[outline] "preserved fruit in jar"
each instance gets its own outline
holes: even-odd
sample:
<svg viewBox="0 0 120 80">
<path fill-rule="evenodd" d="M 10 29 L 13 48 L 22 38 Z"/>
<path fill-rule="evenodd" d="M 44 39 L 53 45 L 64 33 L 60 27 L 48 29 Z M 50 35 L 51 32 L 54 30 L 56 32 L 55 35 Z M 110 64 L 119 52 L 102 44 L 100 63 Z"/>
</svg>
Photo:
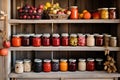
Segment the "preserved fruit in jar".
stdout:
<svg viewBox="0 0 120 80">
<path fill-rule="evenodd" d="M 95 43 L 96 41 L 96 46 L 103 46 L 103 35 L 100 35 L 96 36 L 96 40 Z"/>
<path fill-rule="evenodd" d="M 30 72 L 31 70 L 31 60 L 28 59 L 24 59 L 24 72 Z"/>
<path fill-rule="evenodd" d="M 19 35 L 13 35 L 12 38 L 12 46 L 15 47 L 20 47 L 21 45 L 21 39 Z"/>
<path fill-rule="evenodd" d="M 61 59 L 60 62 L 60 71 L 66 72 L 67 70 L 68 72 L 68 66 L 67 59 Z"/>
<path fill-rule="evenodd" d="M 45 59 L 43 65 L 43 71 L 46 72 L 50 72 L 51 70 L 51 60 L 47 59 Z"/>
<path fill-rule="evenodd" d="M 87 35 L 87 46 L 95 46 L 95 40 L 94 35 Z"/>
<path fill-rule="evenodd" d="M 109 15 L 108 8 L 101 8 L 101 19 L 108 19 L 109 17 Z"/>
<path fill-rule="evenodd" d="M 30 38 L 29 40 L 30 35 L 24 34 L 22 37 L 22 46 L 30 46 Z"/>
<path fill-rule="evenodd" d="M 15 67 L 15 72 L 18 73 L 23 73 L 24 69 L 23 65 L 23 61 L 21 60 L 16 60 Z"/>
<path fill-rule="evenodd" d="M 95 69 L 95 63 L 93 58 L 88 58 L 87 61 L 86 67 L 87 71 L 94 71 Z"/>
<path fill-rule="evenodd" d="M 112 19 L 116 19 L 116 8 L 109 8 L 109 18 Z"/>
<path fill-rule="evenodd" d="M 62 35 L 61 42 L 62 46 L 68 46 L 69 42 L 68 35 L 68 33 L 62 33 Z"/>
<path fill-rule="evenodd" d="M 74 59 L 69 59 L 69 66 L 68 64 L 69 71 L 76 71 L 76 60 Z"/>
<path fill-rule="evenodd" d="M 38 47 L 41 46 L 41 38 L 42 34 L 37 34 L 36 36 L 35 34 L 32 40 L 33 41 L 32 44 L 34 47 Z"/>
<path fill-rule="evenodd" d="M 98 70 L 103 70 L 104 69 L 103 60 L 104 59 L 98 58 L 96 60 L 95 66 L 97 71 Z"/>
<path fill-rule="evenodd" d="M 115 37 L 110 37 L 110 46 L 112 47 L 116 47 L 117 45 L 117 38 Z"/>
<path fill-rule="evenodd" d="M 81 71 L 86 71 L 86 60 L 84 59 L 79 59 L 78 66 L 78 70 Z"/>
<path fill-rule="evenodd" d="M 78 46 L 85 46 L 86 44 L 85 35 L 79 34 L 78 35 Z"/>
<path fill-rule="evenodd" d="M 78 7 L 76 6 L 71 6 L 71 12 L 70 19 L 78 19 Z"/>
<path fill-rule="evenodd" d="M 77 46 L 77 41 L 78 43 L 77 39 L 77 35 L 75 34 L 70 34 L 70 43 L 68 43 L 72 46 Z"/>
<path fill-rule="evenodd" d="M 42 60 L 40 59 L 35 59 L 34 62 L 34 72 L 41 72 L 42 70 Z"/>
<path fill-rule="evenodd" d="M 52 71 L 59 71 L 59 60 L 57 59 L 53 59 L 52 62 Z"/>
<path fill-rule="evenodd" d="M 50 46 L 50 34 L 48 33 L 44 33 L 43 36 L 42 41 L 42 45 L 45 46 Z"/>
<path fill-rule="evenodd" d="M 55 46 L 60 46 L 60 35 L 56 33 L 55 32 L 52 36 L 52 45 Z"/>
</svg>

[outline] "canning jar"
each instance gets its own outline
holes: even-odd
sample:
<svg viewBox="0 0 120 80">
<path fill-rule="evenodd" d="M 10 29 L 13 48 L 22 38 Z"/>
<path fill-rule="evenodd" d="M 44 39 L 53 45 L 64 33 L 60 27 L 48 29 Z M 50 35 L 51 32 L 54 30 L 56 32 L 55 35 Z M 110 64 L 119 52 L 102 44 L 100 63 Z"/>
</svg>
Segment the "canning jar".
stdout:
<svg viewBox="0 0 120 80">
<path fill-rule="evenodd" d="M 34 62 L 34 70 L 33 68 L 34 72 L 41 72 L 42 70 L 42 60 L 40 59 L 35 59 Z"/>
<path fill-rule="evenodd" d="M 24 70 L 23 65 L 23 61 L 21 60 L 16 60 L 15 67 L 15 72 L 18 73 L 23 73 Z"/>
<path fill-rule="evenodd" d="M 85 46 L 86 45 L 85 36 L 86 35 L 78 34 L 78 46 Z"/>
<path fill-rule="evenodd" d="M 46 72 L 50 72 L 51 70 L 51 60 L 47 59 L 45 59 L 43 65 L 43 71 Z"/>
<path fill-rule="evenodd" d="M 110 46 L 112 47 L 116 47 L 117 45 L 117 41 L 116 37 L 110 37 Z"/>
<path fill-rule="evenodd" d="M 70 34 L 70 43 L 68 43 L 72 46 L 77 46 L 77 41 L 78 43 L 77 39 L 77 35 L 75 34 Z"/>
<path fill-rule="evenodd" d="M 32 40 L 33 42 L 32 41 L 32 46 L 37 47 L 41 46 L 41 38 L 42 34 L 37 34 L 36 36 L 35 34 Z"/>
<path fill-rule="evenodd" d="M 103 59 L 99 58 L 97 58 L 96 61 L 95 66 L 96 70 L 103 70 L 104 66 L 103 65 Z"/>
<path fill-rule="evenodd" d="M 66 72 L 67 70 L 68 72 L 68 66 L 67 59 L 61 59 L 60 62 L 60 71 Z"/>
<path fill-rule="evenodd" d="M 87 35 L 87 46 L 95 46 L 95 40 L 94 35 Z"/>
<path fill-rule="evenodd" d="M 109 35 L 105 34 L 104 37 L 104 46 L 109 46 L 110 44 L 110 39 L 111 35 Z"/>
<path fill-rule="evenodd" d="M 101 19 L 101 8 L 98 8 L 97 10 L 100 17 Z"/>
<path fill-rule="evenodd" d="M 95 43 L 96 41 L 96 46 L 103 46 L 103 35 L 100 35 L 96 36 L 96 37 L 95 41 L 96 39 Z"/>
<path fill-rule="evenodd" d="M 30 46 L 32 46 L 32 42 L 34 42 L 32 40 L 35 34 L 28 34 L 31 36 L 29 38 L 30 42 Z"/>
<path fill-rule="evenodd" d="M 112 19 L 116 19 L 116 8 L 109 8 L 109 18 Z"/>
<path fill-rule="evenodd" d="M 42 45 L 45 46 L 50 46 L 50 34 L 48 33 L 44 33 L 42 37 Z"/>
<path fill-rule="evenodd" d="M 30 38 L 29 40 L 30 35 L 26 34 L 25 33 L 22 37 L 22 46 L 30 46 Z"/>
<path fill-rule="evenodd" d="M 86 60 L 84 59 L 79 59 L 78 66 L 78 70 L 81 71 L 86 71 Z"/>
<path fill-rule="evenodd" d="M 19 35 L 13 35 L 12 38 L 12 46 L 15 47 L 20 47 L 21 45 L 21 39 Z"/>
<path fill-rule="evenodd" d="M 52 71 L 59 71 L 59 60 L 57 59 L 53 59 L 52 62 Z"/>
<path fill-rule="evenodd" d="M 76 59 L 69 59 L 69 62 L 68 67 L 69 71 L 76 71 Z"/>
<path fill-rule="evenodd" d="M 94 71 L 95 69 L 95 63 L 93 58 L 88 58 L 87 61 L 86 67 L 87 71 Z"/>
<path fill-rule="evenodd" d="M 78 19 L 78 7 L 76 6 L 71 6 L 71 12 L 70 19 Z"/>
<path fill-rule="evenodd" d="M 52 36 L 52 45 L 55 46 L 60 46 L 60 35 L 56 33 L 55 32 Z"/>
<path fill-rule="evenodd" d="M 68 35 L 69 37 L 68 33 L 62 33 L 61 37 L 62 35 L 61 42 L 62 46 L 68 46 L 69 42 L 69 40 Z"/>
<path fill-rule="evenodd" d="M 109 17 L 109 15 L 108 8 L 101 8 L 101 19 L 108 19 Z"/>
<path fill-rule="evenodd" d="M 31 60 L 28 59 L 24 59 L 24 72 L 30 72 L 31 70 Z"/>
</svg>

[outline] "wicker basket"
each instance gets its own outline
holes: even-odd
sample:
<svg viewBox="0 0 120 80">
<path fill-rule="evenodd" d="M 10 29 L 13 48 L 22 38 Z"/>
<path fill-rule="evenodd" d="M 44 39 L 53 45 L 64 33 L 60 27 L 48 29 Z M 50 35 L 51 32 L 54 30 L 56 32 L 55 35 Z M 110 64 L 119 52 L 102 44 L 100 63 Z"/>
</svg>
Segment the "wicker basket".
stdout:
<svg viewBox="0 0 120 80">
<path fill-rule="evenodd" d="M 65 14 L 49 14 L 50 19 L 68 19 L 69 15 Z"/>
</svg>

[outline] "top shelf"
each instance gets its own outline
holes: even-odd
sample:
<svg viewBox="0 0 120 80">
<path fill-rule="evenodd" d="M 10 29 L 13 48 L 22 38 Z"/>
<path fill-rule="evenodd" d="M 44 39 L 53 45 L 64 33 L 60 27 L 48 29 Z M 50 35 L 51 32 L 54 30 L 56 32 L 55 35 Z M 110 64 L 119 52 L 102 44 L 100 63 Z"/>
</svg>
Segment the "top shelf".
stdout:
<svg viewBox="0 0 120 80">
<path fill-rule="evenodd" d="M 74 20 L 26 20 L 14 19 L 10 19 L 8 22 L 11 24 L 27 24 L 32 23 L 30 24 L 43 23 L 120 23 L 120 19 L 92 19 L 86 20 L 82 19 Z"/>
</svg>

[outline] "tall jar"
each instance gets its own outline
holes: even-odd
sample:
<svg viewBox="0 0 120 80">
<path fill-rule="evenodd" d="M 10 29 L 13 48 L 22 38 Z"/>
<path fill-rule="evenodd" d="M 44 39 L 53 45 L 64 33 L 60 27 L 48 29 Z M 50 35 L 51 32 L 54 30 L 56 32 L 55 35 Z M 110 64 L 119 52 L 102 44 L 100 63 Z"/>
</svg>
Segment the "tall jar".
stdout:
<svg viewBox="0 0 120 80">
<path fill-rule="evenodd" d="M 22 36 L 22 46 L 30 46 L 30 38 L 29 40 L 30 35 L 26 34 Z"/>
<path fill-rule="evenodd" d="M 52 45 L 55 46 L 60 46 L 60 35 L 56 33 L 55 32 L 52 36 Z"/>
<path fill-rule="evenodd" d="M 94 71 L 95 69 L 95 63 L 93 58 L 88 58 L 87 61 L 86 67 L 87 71 Z"/>
<path fill-rule="evenodd" d="M 51 72 L 51 60 L 47 59 L 45 59 L 43 65 L 43 71 L 46 72 Z"/>
<path fill-rule="evenodd" d="M 103 59 L 99 58 L 97 58 L 95 64 L 96 70 L 100 70 L 99 71 L 104 69 L 104 64 L 103 66 L 104 62 L 103 64 Z"/>
<path fill-rule="evenodd" d="M 50 34 L 48 33 L 44 33 L 42 39 L 42 45 L 45 46 L 50 46 Z"/>
<path fill-rule="evenodd" d="M 40 59 L 35 59 L 34 62 L 34 70 L 33 68 L 34 72 L 41 72 L 42 70 L 42 60 Z"/>
<path fill-rule="evenodd" d="M 104 37 L 104 46 L 107 46 L 105 47 L 110 46 L 110 39 L 111 35 L 109 35 L 105 34 Z"/>
<path fill-rule="evenodd" d="M 86 44 L 86 42 L 85 35 L 79 34 L 78 35 L 78 46 L 85 46 Z"/>
<path fill-rule="evenodd" d="M 109 17 L 109 15 L 108 8 L 101 8 L 101 19 L 108 19 Z"/>
<path fill-rule="evenodd" d="M 95 46 L 95 40 L 94 35 L 88 35 L 87 38 L 87 46 Z"/>
<path fill-rule="evenodd" d="M 21 45 L 21 39 L 19 35 L 13 35 L 12 38 L 12 46 L 15 47 L 20 47 Z"/>
<path fill-rule="evenodd" d="M 70 46 L 77 46 L 77 41 L 78 43 L 77 39 L 77 35 L 75 34 L 70 34 L 70 42 L 69 40 L 70 44 L 69 42 Z"/>
<path fill-rule="evenodd" d="M 78 7 L 76 6 L 71 6 L 71 12 L 70 19 L 78 19 Z"/>
<path fill-rule="evenodd" d="M 86 60 L 84 59 L 79 59 L 78 66 L 78 70 L 81 71 L 86 71 Z"/>
<path fill-rule="evenodd" d="M 24 72 L 23 61 L 21 60 L 16 60 L 15 67 L 15 72 L 18 73 L 23 73 Z"/>
<path fill-rule="evenodd" d="M 52 71 L 59 71 L 59 60 L 57 59 L 53 59 L 52 62 Z"/>
<path fill-rule="evenodd" d="M 41 38 L 42 34 L 37 34 L 36 36 L 35 34 L 32 40 L 33 42 L 32 41 L 32 46 L 37 47 L 41 46 Z"/>
<path fill-rule="evenodd" d="M 76 59 L 69 59 L 69 62 L 68 67 L 69 71 L 76 71 Z"/>
<path fill-rule="evenodd" d="M 31 65 L 32 67 L 31 63 L 31 60 L 27 59 L 24 59 L 24 72 L 30 72 L 31 70 Z"/>
<path fill-rule="evenodd" d="M 116 47 L 117 45 L 117 38 L 115 37 L 110 37 L 110 46 L 112 47 Z"/>
<path fill-rule="evenodd" d="M 60 62 L 60 71 L 64 72 L 68 71 L 68 66 L 67 59 L 61 59 Z"/>
<path fill-rule="evenodd" d="M 69 42 L 69 40 L 68 35 L 69 37 L 68 33 L 62 33 L 61 37 L 62 35 L 61 42 L 62 46 L 68 46 Z"/>
<path fill-rule="evenodd" d="M 112 19 L 116 19 L 116 8 L 112 7 L 114 8 L 109 8 L 109 18 Z"/>
<path fill-rule="evenodd" d="M 96 37 L 95 41 L 96 39 L 95 43 L 96 41 L 96 46 L 103 46 L 103 35 L 100 35 L 96 36 Z"/>
</svg>

